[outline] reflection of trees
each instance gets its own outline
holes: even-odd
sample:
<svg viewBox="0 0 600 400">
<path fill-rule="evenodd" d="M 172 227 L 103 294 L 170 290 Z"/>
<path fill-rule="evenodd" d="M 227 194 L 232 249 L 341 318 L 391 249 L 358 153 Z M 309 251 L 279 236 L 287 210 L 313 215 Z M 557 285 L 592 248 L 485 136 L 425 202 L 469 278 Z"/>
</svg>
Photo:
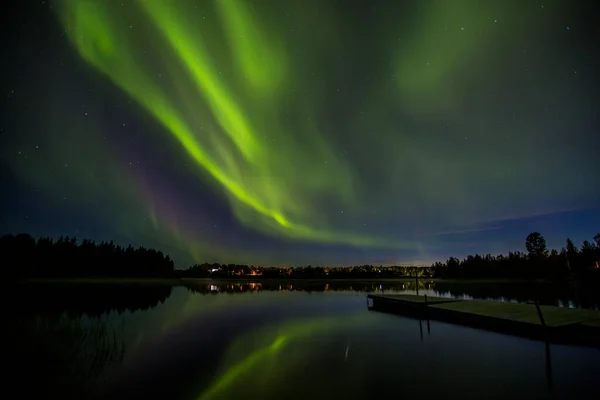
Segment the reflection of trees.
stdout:
<svg viewBox="0 0 600 400">
<path fill-rule="evenodd" d="M 570 304 L 577 308 L 600 309 L 600 294 L 593 286 L 524 282 L 499 283 L 489 282 L 472 283 L 460 281 L 435 281 L 433 285 L 434 290 L 441 296 L 454 297 L 462 297 L 466 296 L 478 299 L 489 299 L 522 302 L 538 301 L 542 304 L 547 305 L 566 306 Z"/>
<path fill-rule="evenodd" d="M 5 393 L 18 393 L 18 397 L 23 398 L 89 399 L 96 398 L 101 387 L 103 373 L 110 367 L 121 363 L 124 355 L 124 344 L 115 332 L 97 319 L 85 322 L 80 319 L 70 319 L 64 316 L 48 317 L 19 317 L 11 319 L 8 330 L 9 343 L 11 347 L 8 358 L 4 359 L 10 378 L 6 382 L 9 387 L 4 387 Z"/>
<path fill-rule="evenodd" d="M 192 293 L 207 294 L 226 293 L 230 294 L 267 291 L 275 291 L 284 292 L 288 291 L 311 292 L 347 292 L 368 293 L 387 290 L 396 291 L 409 290 L 418 288 L 420 289 L 431 288 L 431 281 L 419 281 L 391 282 L 379 281 L 375 282 L 343 281 L 314 282 L 297 280 L 292 282 L 282 282 L 263 280 L 259 282 L 241 282 L 219 281 L 211 281 L 209 284 L 200 282 L 186 281 L 185 285 Z"/>
<path fill-rule="evenodd" d="M 91 316 L 98 316 L 110 311 L 115 311 L 119 312 L 145 310 L 152 308 L 165 301 L 172 293 L 172 285 L 150 284 L 123 284 L 85 283 L 81 284 L 33 283 L 29 284 L 18 285 L 18 294 L 27 301 L 19 302 L 14 306 L 21 312 L 26 314 L 39 313 L 45 315 L 66 312 L 70 315 L 77 316 L 84 314 Z"/>
<path fill-rule="evenodd" d="M 218 293 L 233 294 L 267 291 L 329 292 L 354 292 L 359 293 L 416 291 L 417 289 L 421 292 L 427 291 L 437 296 L 462 298 L 466 296 L 478 299 L 488 299 L 523 302 L 538 301 L 542 304 L 551 305 L 572 305 L 579 308 L 587 308 L 596 309 L 600 308 L 600 294 L 591 286 L 524 282 L 478 282 L 431 280 L 424 279 L 399 282 L 382 281 L 372 282 L 348 281 L 311 282 L 307 281 L 279 282 L 265 280 L 258 282 L 211 281 L 210 284 L 192 281 L 186 282 L 186 286 L 191 292 L 205 295 Z"/>
</svg>

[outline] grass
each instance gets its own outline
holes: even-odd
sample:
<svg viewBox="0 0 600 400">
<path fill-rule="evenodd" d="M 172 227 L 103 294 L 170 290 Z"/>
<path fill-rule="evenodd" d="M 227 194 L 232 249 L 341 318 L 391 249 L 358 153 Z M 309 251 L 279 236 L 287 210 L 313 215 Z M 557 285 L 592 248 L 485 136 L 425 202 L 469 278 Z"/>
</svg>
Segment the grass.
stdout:
<svg viewBox="0 0 600 400">
<path fill-rule="evenodd" d="M 452 302 L 441 304 L 432 305 L 432 307 L 468 314 L 472 314 L 537 325 L 542 325 L 535 305 L 531 304 L 500 302 L 485 300 L 470 300 L 468 301 Z M 600 312 L 582 309 L 575 309 L 551 306 L 541 306 L 543 317 L 547 326 L 554 327 L 569 325 L 581 322 L 589 321 L 600 318 Z"/>
<path fill-rule="evenodd" d="M 16 360 L 4 360 L 14 377 L 7 382 L 14 384 L 14 393 L 20 393 L 19 397 L 26 398 L 39 397 L 68 399 L 95 398 L 101 388 L 103 372 L 112 365 L 121 362 L 124 354 L 124 345 L 115 332 L 109 329 L 102 321 L 92 320 L 87 323 L 80 319 L 70 319 L 64 316 L 50 318 L 46 317 L 18 317 L 10 323 L 10 346 Z M 29 382 L 29 385 L 22 385 L 21 382 Z"/>
<path fill-rule="evenodd" d="M 437 304 L 463 301 L 459 299 L 445 298 L 426 296 L 428 297 L 417 295 L 381 295 L 380 297 L 388 298 L 389 299 L 403 301 L 403 302 L 418 303 Z"/>
<path fill-rule="evenodd" d="M 532 304 L 502 302 L 490 300 L 470 300 L 450 299 L 427 296 L 427 303 L 429 307 L 451 311 L 463 314 L 469 314 L 495 318 L 537 325 L 542 325 L 539 316 L 536 306 Z M 551 306 L 540 306 L 545 324 L 550 327 L 566 326 L 580 323 L 592 327 L 600 327 L 600 312 L 591 310 Z M 376 297 L 398 301 L 398 303 L 408 303 L 425 304 L 425 296 L 409 295 L 377 295 Z"/>
</svg>

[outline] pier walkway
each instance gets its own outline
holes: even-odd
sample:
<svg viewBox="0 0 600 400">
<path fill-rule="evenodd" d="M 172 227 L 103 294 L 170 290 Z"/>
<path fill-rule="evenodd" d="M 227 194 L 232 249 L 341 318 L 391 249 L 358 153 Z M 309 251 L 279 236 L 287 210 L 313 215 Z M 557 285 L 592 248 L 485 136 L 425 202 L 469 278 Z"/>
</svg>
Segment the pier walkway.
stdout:
<svg viewBox="0 0 600 400">
<path fill-rule="evenodd" d="M 585 345 L 600 347 L 600 311 L 541 305 L 530 303 L 513 303 L 488 300 L 466 300 L 426 296 L 408 295 L 378 295 L 368 294 L 369 309 L 376 311 L 390 312 L 420 319 L 436 320 L 504 333 L 557 343 L 566 344 Z"/>
</svg>

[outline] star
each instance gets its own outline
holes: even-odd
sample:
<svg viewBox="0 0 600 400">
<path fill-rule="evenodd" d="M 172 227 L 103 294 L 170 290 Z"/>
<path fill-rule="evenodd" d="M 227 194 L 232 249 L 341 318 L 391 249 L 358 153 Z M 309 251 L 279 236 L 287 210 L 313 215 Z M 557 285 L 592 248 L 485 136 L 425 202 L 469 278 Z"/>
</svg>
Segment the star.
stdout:
<svg viewBox="0 0 600 400">
<path fill-rule="evenodd" d="M 505 217 L 501 211 L 518 210 L 516 218 L 564 203 L 582 207 L 598 196 L 598 187 L 581 182 L 593 182 L 596 162 L 589 124 L 594 114 L 585 100 L 600 78 L 588 72 L 595 43 L 583 33 L 595 29 L 578 8 L 593 16 L 590 2 L 564 3 L 560 9 L 537 2 L 544 13 L 541 17 L 531 5 L 518 2 L 481 2 L 477 8 L 461 2 L 442 1 L 429 4 L 417 2 L 408 11 L 395 2 L 379 2 L 378 9 L 366 13 L 351 2 L 339 16 L 327 5 L 292 13 L 287 2 L 220 1 L 209 5 L 193 0 L 144 2 L 143 12 L 129 10 L 129 1 L 106 2 L 100 15 L 87 2 L 63 1 L 34 34 L 15 27 L 15 43 L 31 43 L 32 55 L 12 45 L 3 58 L 10 68 L 0 93 L 8 109 L 2 120 L 0 156 L 15 173 L 9 176 L 22 190 L 6 190 L 6 203 L 19 204 L 18 191 L 32 215 L 48 214 L 48 224 L 34 227 L 37 231 L 74 232 L 67 222 L 85 213 L 81 228 L 110 238 L 135 237 L 141 245 L 174 250 L 178 268 L 202 261 L 257 263 L 272 258 L 281 263 L 363 262 L 363 255 L 377 259 L 391 252 L 411 257 L 423 247 L 436 243 L 428 257 L 467 256 L 454 239 L 433 237 L 443 226 L 473 224 Z M 499 241 L 522 247 L 521 233 L 512 227 L 502 234 L 477 237 L 482 251 L 495 251 Z M 61 219 L 42 199 L 55 199 L 74 216 Z M 547 232 L 557 244 L 566 235 L 584 236 L 571 223 L 572 231 Z M 16 206 L 0 215 L 7 216 L 24 224 L 23 211 Z M 534 185 L 530 184 L 531 154 L 538 154 Z M 572 22 L 578 31 L 556 41 L 561 26 L 570 34 Z M 140 222 L 145 218 L 161 229 L 150 230 Z M 352 28 L 359 19 L 364 31 Z M 345 245 L 354 250 L 339 256 Z M 368 30 L 373 40 L 361 37 Z M 34 191 L 43 186 L 44 196 Z"/>
</svg>

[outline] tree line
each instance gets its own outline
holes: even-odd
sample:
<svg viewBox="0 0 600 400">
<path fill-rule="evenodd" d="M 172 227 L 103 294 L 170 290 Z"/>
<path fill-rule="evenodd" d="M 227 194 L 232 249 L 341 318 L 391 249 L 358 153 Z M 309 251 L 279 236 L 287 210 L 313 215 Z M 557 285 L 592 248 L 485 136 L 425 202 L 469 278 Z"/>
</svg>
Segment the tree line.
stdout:
<svg viewBox="0 0 600 400">
<path fill-rule="evenodd" d="M 536 278 L 563 279 L 570 275 L 585 275 L 596 277 L 600 275 L 600 233 L 595 235 L 592 242 L 585 239 L 579 249 L 570 238 L 566 239 L 564 247 L 559 251 L 555 249 L 548 250 L 545 239 L 539 232 L 531 232 L 525 240 L 526 253 L 519 251 L 510 252 L 506 255 L 470 255 L 462 260 L 452 256 L 445 263 L 439 262 L 432 265 L 433 275 L 437 277 L 450 278 Z"/>
<path fill-rule="evenodd" d="M 111 241 L 97 243 L 91 240 L 86 239 L 80 242 L 74 237 L 62 236 L 57 240 L 42 237 L 36 240 L 30 235 L 24 234 L 0 236 L 0 254 L 7 266 L 5 273 L 14 278 L 77 278 L 110 277 L 122 278 L 139 277 L 147 278 L 174 277 L 174 263 L 169 256 L 159 251 L 142 247 L 135 248 L 131 245 L 126 248 L 115 244 Z"/>
<path fill-rule="evenodd" d="M 324 267 L 311 265 L 302 267 L 264 267 L 251 265 L 208 263 L 194 265 L 178 273 L 180 277 L 193 278 L 242 278 L 279 279 L 363 279 L 377 278 L 384 279 L 407 277 L 432 277 L 432 271 L 430 267 L 405 266 L 382 266 L 366 265 L 343 267 Z"/>
<path fill-rule="evenodd" d="M 9 277 L 20 278 L 87 278 L 100 277 L 123 278 L 222 278 L 238 279 L 246 277 L 254 279 L 383 279 L 407 277 L 471 278 L 509 278 L 526 279 L 530 278 L 565 279 L 568 275 L 587 274 L 593 276 L 600 276 L 600 233 L 595 235 L 592 242 L 585 240 L 578 249 L 571 239 L 566 239 L 565 246 L 559 251 L 555 249 L 548 250 L 544 237 L 538 232 L 533 232 L 524 240 L 527 253 L 519 251 L 510 252 L 506 255 L 470 255 L 462 260 L 452 256 L 445 262 L 437 262 L 429 267 L 365 265 L 344 267 L 265 267 L 252 265 L 207 263 L 193 265 L 185 270 L 175 270 L 171 258 L 158 250 L 134 246 L 123 247 L 112 242 L 96 242 L 86 239 L 80 242 L 75 237 L 45 238 L 35 239 L 27 234 L 0 236 L 0 255 L 9 266 L 5 272 Z"/>
</svg>

